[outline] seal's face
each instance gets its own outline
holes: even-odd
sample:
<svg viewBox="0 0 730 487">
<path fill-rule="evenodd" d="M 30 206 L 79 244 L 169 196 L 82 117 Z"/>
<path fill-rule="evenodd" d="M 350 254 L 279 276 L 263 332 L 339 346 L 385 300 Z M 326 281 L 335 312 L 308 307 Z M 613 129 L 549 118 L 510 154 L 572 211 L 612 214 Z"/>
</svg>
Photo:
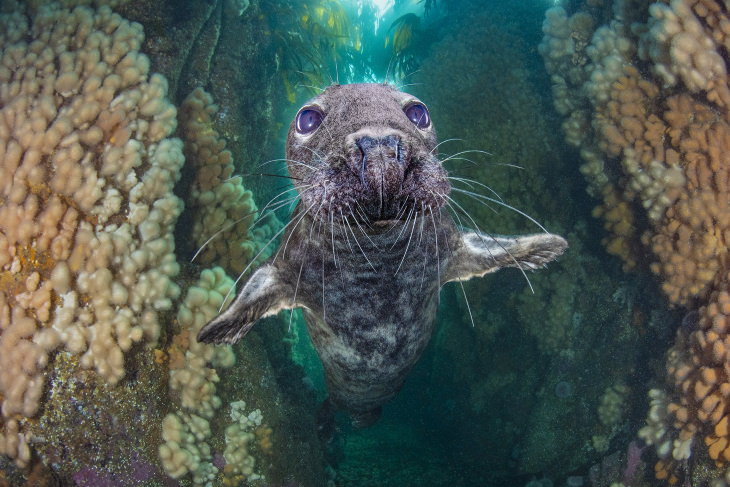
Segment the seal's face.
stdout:
<svg viewBox="0 0 730 487">
<path fill-rule="evenodd" d="M 376 223 L 407 219 L 415 212 L 434 211 L 443 206 L 450 189 L 446 173 L 437 157 L 435 132 L 427 108 L 416 98 L 384 84 L 332 85 L 301 108 L 291 125 L 287 140 L 288 169 L 300 194 L 303 206 L 317 219 L 332 221 L 348 218 Z"/>
</svg>

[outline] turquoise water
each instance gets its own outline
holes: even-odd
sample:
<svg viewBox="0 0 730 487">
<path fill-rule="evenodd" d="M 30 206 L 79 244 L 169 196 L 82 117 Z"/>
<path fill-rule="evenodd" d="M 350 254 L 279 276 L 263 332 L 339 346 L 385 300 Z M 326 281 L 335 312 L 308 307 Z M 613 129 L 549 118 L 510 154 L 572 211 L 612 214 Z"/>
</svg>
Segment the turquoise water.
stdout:
<svg viewBox="0 0 730 487">
<path fill-rule="evenodd" d="M 0 479 L 0 486 L 54 486 L 487 487 L 727 486 L 729 393 L 727 345 L 728 146 L 730 132 L 728 6 L 715 2 L 623 0 L 358 0 L 54 1 L 24 2 L 0 0 Z M 284 157 L 287 132 L 301 108 L 330 85 L 384 82 L 419 98 L 427 108 L 441 144 L 435 150 L 454 187 L 448 212 L 460 226 L 480 229 L 486 235 L 561 234 L 570 244 L 564 255 L 535 273 L 509 269 L 441 288 L 436 329 L 423 355 L 375 425 L 357 430 L 346 413 L 322 417 L 328 392 L 322 366 L 300 311 L 285 310 L 262 319 L 233 347 L 197 344 L 196 333 L 223 310 L 252 274 L 289 242 L 284 229 L 297 202 Z"/>
</svg>

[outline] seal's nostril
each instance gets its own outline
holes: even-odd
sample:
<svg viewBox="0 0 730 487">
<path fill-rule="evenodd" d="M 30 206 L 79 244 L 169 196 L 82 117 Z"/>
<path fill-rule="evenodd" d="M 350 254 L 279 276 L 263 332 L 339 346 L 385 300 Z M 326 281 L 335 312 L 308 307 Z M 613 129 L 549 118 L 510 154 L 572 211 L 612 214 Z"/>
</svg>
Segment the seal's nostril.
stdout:
<svg viewBox="0 0 730 487">
<path fill-rule="evenodd" d="M 355 139 L 355 144 L 359 149 L 361 154 L 359 160 L 353 158 L 351 167 L 357 172 L 363 185 L 367 187 L 368 183 L 366 175 L 369 164 L 375 164 L 380 168 L 375 171 L 383 171 L 385 167 L 403 163 L 403 150 L 400 136 L 391 134 L 379 137 L 363 136 Z"/>
<path fill-rule="evenodd" d="M 367 185 L 365 177 L 365 170 L 367 161 L 367 157 L 365 151 L 363 151 L 362 160 L 361 158 L 360 177 L 361 183 L 362 185 L 367 187 Z"/>
<path fill-rule="evenodd" d="M 368 136 L 363 136 L 356 140 L 356 144 L 364 154 L 371 148 L 375 145 L 377 145 L 376 139 Z"/>
<path fill-rule="evenodd" d="M 396 135 L 385 136 L 376 138 L 368 136 L 363 136 L 357 139 L 355 142 L 358 147 L 364 153 L 375 147 L 388 148 L 398 151 L 400 146 L 400 137 Z"/>
<path fill-rule="evenodd" d="M 393 149 L 397 149 L 400 143 L 400 137 L 399 137 L 395 135 L 391 135 L 383 137 L 380 140 L 380 144 L 386 147 L 392 148 Z"/>
</svg>

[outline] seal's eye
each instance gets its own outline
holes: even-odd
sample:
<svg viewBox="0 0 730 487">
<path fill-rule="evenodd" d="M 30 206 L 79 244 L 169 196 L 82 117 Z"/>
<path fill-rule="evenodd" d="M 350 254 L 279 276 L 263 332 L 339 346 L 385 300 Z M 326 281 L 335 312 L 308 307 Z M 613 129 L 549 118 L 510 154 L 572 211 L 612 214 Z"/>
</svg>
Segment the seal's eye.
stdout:
<svg viewBox="0 0 730 487">
<path fill-rule="evenodd" d="M 423 104 L 415 102 L 408 105 L 404 108 L 404 113 L 418 128 L 423 129 L 427 128 L 430 124 L 430 119 L 428 111 L 426 107 Z"/>
<path fill-rule="evenodd" d="M 301 110 L 297 116 L 296 123 L 296 131 L 301 134 L 305 135 L 310 133 L 317 129 L 320 125 L 322 123 L 323 117 L 322 113 L 318 110 L 313 108 L 306 108 L 308 109 Z"/>
</svg>

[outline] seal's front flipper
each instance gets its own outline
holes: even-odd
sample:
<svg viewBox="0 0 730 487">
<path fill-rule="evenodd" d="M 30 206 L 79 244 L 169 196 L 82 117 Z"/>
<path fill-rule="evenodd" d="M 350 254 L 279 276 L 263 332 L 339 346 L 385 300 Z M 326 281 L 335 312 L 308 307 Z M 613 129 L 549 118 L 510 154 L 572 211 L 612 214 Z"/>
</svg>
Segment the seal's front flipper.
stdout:
<svg viewBox="0 0 730 487">
<path fill-rule="evenodd" d="M 284 309 L 290 309 L 296 306 L 291 300 L 292 293 L 289 284 L 280 278 L 278 269 L 271 264 L 267 264 L 257 270 L 249 279 L 228 309 L 202 328 L 197 337 L 199 342 L 214 343 L 235 343 L 246 334 L 257 320 L 263 317 L 273 315 Z"/>
<path fill-rule="evenodd" d="M 461 233 L 459 242 L 451 257 L 446 273 L 442 278 L 443 283 L 457 280 L 462 281 L 475 277 L 480 277 L 488 273 L 494 272 L 504 267 L 515 267 L 532 270 L 543 266 L 556 258 L 564 252 L 568 245 L 562 237 L 552 234 L 538 234 L 515 237 L 490 236 L 475 232 Z"/>
</svg>

